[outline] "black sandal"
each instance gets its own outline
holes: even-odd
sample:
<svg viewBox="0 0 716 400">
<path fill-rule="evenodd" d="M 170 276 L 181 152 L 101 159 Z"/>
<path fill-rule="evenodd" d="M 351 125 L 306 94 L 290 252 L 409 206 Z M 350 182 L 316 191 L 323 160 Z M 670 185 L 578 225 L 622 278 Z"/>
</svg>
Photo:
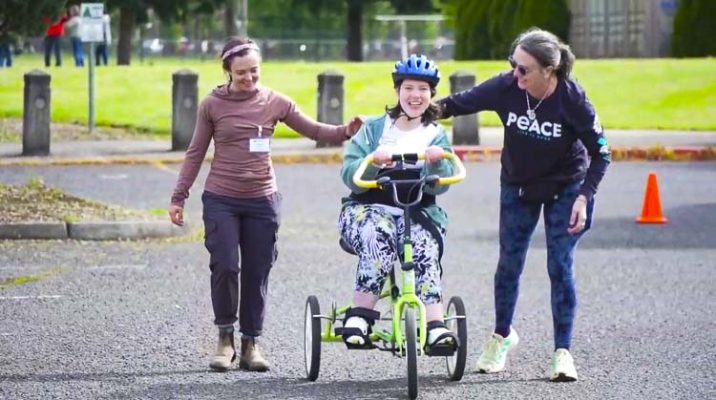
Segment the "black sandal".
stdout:
<svg viewBox="0 0 716 400">
<path fill-rule="evenodd" d="M 456 334 L 448 330 L 437 337 L 433 344 L 426 343 L 425 352 L 427 356 L 452 356 L 459 347 L 460 343 L 459 339 Z M 429 333 L 432 329 L 439 328 L 443 328 L 447 329 L 446 325 L 441 321 L 430 321 L 427 327 Z M 450 340 L 444 341 L 449 338 Z"/>
<path fill-rule="evenodd" d="M 347 310 L 343 322 L 344 326 L 349 317 L 362 317 L 368 324 L 368 329 L 366 335 L 358 328 L 353 328 L 339 327 L 335 328 L 335 334 L 341 336 L 348 349 L 356 349 L 361 350 L 372 349 L 375 347 L 370 338 L 370 334 L 372 333 L 372 327 L 375 323 L 375 320 L 380 319 L 380 313 L 374 310 L 360 307 L 352 307 Z M 347 341 L 351 336 L 359 336 L 363 338 L 364 344 L 354 344 Z"/>
</svg>

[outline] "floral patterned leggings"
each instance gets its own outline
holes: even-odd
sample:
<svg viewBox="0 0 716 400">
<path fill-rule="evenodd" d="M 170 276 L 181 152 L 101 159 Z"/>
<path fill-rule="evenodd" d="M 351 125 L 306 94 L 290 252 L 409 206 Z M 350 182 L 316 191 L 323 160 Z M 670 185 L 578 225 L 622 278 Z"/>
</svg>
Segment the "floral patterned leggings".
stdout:
<svg viewBox="0 0 716 400">
<path fill-rule="evenodd" d="M 395 216 L 381 206 L 353 203 L 344 206 L 340 215 L 338 224 L 342 239 L 353 248 L 359 257 L 354 290 L 364 293 L 379 295 L 391 269 L 395 266 L 403 246 L 402 236 L 405 229 L 404 218 Z M 439 256 L 439 245 L 428 230 L 413 221 L 411 225 L 411 236 L 413 243 L 413 255 L 416 271 L 416 294 L 425 305 L 440 303 L 442 295 Z M 446 232 L 439 228 L 444 241 Z"/>
</svg>

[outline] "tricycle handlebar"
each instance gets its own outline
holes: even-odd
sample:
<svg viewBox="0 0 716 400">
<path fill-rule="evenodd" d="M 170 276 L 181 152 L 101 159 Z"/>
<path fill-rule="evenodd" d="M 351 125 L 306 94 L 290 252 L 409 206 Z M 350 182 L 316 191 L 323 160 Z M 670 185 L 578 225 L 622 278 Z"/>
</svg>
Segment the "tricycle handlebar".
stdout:
<svg viewBox="0 0 716 400">
<path fill-rule="evenodd" d="M 440 177 L 436 183 L 440 185 L 451 185 L 459 182 L 465 179 L 466 171 L 463 164 L 458 156 L 453 153 L 445 152 L 443 158 L 450 160 L 454 167 L 454 174 L 449 177 Z M 368 166 L 373 162 L 374 158 L 372 154 L 368 154 L 363 160 L 356 171 L 353 176 L 353 181 L 356 186 L 366 189 L 373 189 L 381 187 L 377 180 L 363 180 L 362 178 Z M 392 160 L 396 162 L 425 160 L 424 154 L 410 153 L 404 154 L 396 154 L 392 155 Z"/>
</svg>

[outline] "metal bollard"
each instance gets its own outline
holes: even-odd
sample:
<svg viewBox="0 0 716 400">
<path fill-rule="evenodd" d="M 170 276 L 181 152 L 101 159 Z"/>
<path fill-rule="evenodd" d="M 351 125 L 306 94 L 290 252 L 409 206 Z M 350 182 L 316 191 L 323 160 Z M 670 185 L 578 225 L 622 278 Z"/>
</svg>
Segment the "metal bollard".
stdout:
<svg viewBox="0 0 716 400">
<path fill-rule="evenodd" d="M 196 122 L 198 103 L 198 74 L 188 69 L 176 71 L 172 76 L 172 150 L 174 151 L 187 149 L 191 141 Z"/>
<path fill-rule="evenodd" d="M 344 84 L 344 76 L 338 72 L 334 71 L 326 71 L 318 75 L 318 90 L 317 121 L 334 125 L 339 125 L 343 124 L 343 115 L 344 93 L 343 82 Z M 329 147 L 334 145 L 326 143 L 318 142 L 316 147 Z"/>
<path fill-rule="evenodd" d="M 50 117 L 51 93 L 50 84 L 51 76 L 43 71 L 39 70 L 32 70 L 24 75 L 24 97 L 22 155 L 29 156 L 46 156 L 50 154 Z"/>
<path fill-rule="evenodd" d="M 453 118 L 453 127 L 452 144 L 457 145 L 467 144 L 480 145 L 479 135 L 478 118 L 476 113 L 474 114 L 459 116 Z M 476 80 L 475 75 L 467 72 L 457 71 L 450 76 L 451 95 L 469 89 L 475 86 Z"/>
</svg>

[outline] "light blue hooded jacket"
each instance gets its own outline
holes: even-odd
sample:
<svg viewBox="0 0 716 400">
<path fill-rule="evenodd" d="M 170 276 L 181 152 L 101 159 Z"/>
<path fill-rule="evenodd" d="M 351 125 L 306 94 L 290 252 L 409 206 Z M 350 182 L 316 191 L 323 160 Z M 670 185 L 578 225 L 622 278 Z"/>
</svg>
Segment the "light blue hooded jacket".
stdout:
<svg viewBox="0 0 716 400">
<path fill-rule="evenodd" d="M 384 129 L 385 119 L 389 116 L 385 114 L 381 116 L 369 118 L 351 140 L 344 152 L 341 174 L 342 180 L 351 191 L 356 194 L 364 193 L 368 190 L 356 186 L 353 182 L 353 176 L 363 159 L 378 148 L 380 139 Z M 437 225 L 446 231 L 448 222 L 447 213 L 435 204 L 420 209 Z M 453 176 L 453 167 L 451 161 L 443 160 L 436 164 L 423 168 L 422 175 L 436 174 L 442 177 Z M 441 125 L 437 125 L 439 132 L 430 144 L 441 147 L 447 152 L 453 152 L 444 129 Z M 428 194 L 437 195 L 444 193 L 448 190 L 448 186 L 436 185 L 432 187 L 426 186 L 423 191 Z M 380 169 L 373 165 L 369 165 L 362 177 L 367 180 L 374 180 Z M 356 203 L 355 199 L 346 196 L 343 200 L 344 205 Z"/>
</svg>

